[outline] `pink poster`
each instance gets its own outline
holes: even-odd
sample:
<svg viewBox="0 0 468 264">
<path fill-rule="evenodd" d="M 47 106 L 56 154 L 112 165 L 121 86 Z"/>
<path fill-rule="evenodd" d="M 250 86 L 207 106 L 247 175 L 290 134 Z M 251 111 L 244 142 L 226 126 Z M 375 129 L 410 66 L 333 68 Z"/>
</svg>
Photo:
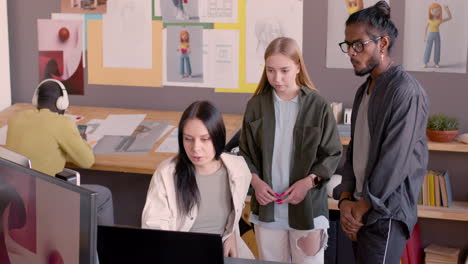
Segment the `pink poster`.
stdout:
<svg viewBox="0 0 468 264">
<path fill-rule="evenodd" d="M 38 39 L 39 61 L 39 81 L 48 78 L 53 78 L 62 81 L 65 85 L 69 94 L 84 95 L 84 76 L 82 56 L 83 56 L 83 21 L 75 20 L 60 20 L 38 19 Z"/>
</svg>

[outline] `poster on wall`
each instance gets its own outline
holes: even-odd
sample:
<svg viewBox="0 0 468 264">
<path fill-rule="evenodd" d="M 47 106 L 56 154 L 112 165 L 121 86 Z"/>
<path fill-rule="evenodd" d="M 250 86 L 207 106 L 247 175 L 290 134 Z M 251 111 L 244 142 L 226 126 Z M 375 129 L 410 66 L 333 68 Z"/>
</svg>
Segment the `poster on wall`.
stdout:
<svg viewBox="0 0 468 264">
<path fill-rule="evenodd" d="M 153 20 L 156 20 L 156 17 L 160 19 L 161 15 L 162 17 L 161 6 L 161 0 L 153 0 Z"/>
<path fill-rule="evenodd" d="M 303 0 L 247 0 L 246 17 L 246 50 L 245 61 L 246 83 L 258 83 L 264 68 L 264 52 L 269 43 L 276 38 L 284 36 L 295 39 L 302 51 L 303 21 Z"/>
<path fill-rule="evenodd" d="M 408 70 L 412 71 L 435 72 L 466 73 L 468 38 L 468 32 L 466 29 L 468 25 L 468 2 L 465 0 L 425 0 L 421 1 L 406 1 L 405 14 L 404 53 L 403 59 L 404 67 Z"/>
<path fill-rule="evenodd" d="M 352 68 L 348 55 L 342 52 L 337 43 L 344 41 L 345 35 L 345 23 L 350 14 L 373 5 L 380 0 L 328 0 L 328 13 L 327 36 L 326 63 L 326 68 Z M 390 4 L 389 0 L 385 1 Z"/>
<path fill-rule="evenodd" d="M 199 0 L 199 14 L 201 22 L 222 23 L 237 23 L 238 13 L 238 0 Z"/>
<path fill-rule="evenodd" d="M 164 78 L 164 85 L 191 86 L 199 86 L 205 82 L 204 78 L 206 67 L 204 63 L 204 53 L 203 26 L 193 26 L 185 25 L 183 26 L 167 26 L 165 30 L 164 38 L 164 48 L 163 53 L 165 57 L 163 62 L 165 70 L 163 74 Z"/>
<path fill-rule="evenodd" d="M 210 87 L 224 88 L 229 89 L 239 89 L 239 30 L 229 30 L 213 29 L 211 30 L 204 30 L 205 46 L 207 46 L 207 60 L 208 64 L 207 69 L 207 77 Z"/>
<path fill-rule="evenodd" d="M 113 68 L 125 68 L 148 69 L 152 69 L 152 18 L 151 1 L 112 0 L 112 5 L 109 6 L 107 14 L 103 15 L 103 57 L 104 67 Z"/>
<path fill-rule="evenodd" d="M 7 5 L 7 0 L 0 0 L 0 69 L 2 69 L 0 72 L 0 94 L 3 96 L 0 96 L 0 111 L 11 105 L 11 97 L 10 74 L 10 64 L 9 47 L 8 28 Z M 6 131 L 3 126 L 0 131 L 0 139 L 1 137 L 2 131 Z"/>
<path fill-rule="evenodd" d="M 82 54 L 83 52 L 83 32 L 83 21 L 69 20 L 60 20 L 38 19 L 37 23 L 38 29 L 39 73 L 39 81 L 48 78 L 53 78 L 63 82 L 69 94 L 84 95 L 84 75 Z"/>
<path fill-rule="evenodd" d="M 192 23 L 199 22 L 199 0 L 165 0 L 160 2 L 160 7 L 164 23 Z"/>
<path fill-rule="evenodd" d="M 107 9 L 107 4 L 108 6 L 107 0 L 60 0 L 61 6 L 61 12 L 64 13 L 98 13 L 102 14 L 106 13 Z"/>
</svg>

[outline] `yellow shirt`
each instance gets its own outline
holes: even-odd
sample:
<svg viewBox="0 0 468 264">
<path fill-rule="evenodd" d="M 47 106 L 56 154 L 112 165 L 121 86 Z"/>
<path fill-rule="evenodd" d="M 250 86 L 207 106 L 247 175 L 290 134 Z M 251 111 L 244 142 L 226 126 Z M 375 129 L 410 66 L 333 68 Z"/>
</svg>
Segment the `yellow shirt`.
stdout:
<svg viewBox="0 0 468 264">
<path fill-rule="evenodd" d="M 428 20 L 429 28 L 429 32 L 439 32 L 439 27 L 442 22 L 442 20 Z"/>
<path fill-rule="evenodd" d="M 39 110 L 35 109 L 21 112 L 8 119 L 7 148 L 29 158 L 31 161 L 32 168 L 49 175 L 53 176 L 64 169 L 67 156 L 72 162 L 81 167 L 88 168 L 92 166 L 95 160 L 93 151 L 91 146 L 82 139 L 74 122 L 69 118 L 46 109 Z"/>
</svg>

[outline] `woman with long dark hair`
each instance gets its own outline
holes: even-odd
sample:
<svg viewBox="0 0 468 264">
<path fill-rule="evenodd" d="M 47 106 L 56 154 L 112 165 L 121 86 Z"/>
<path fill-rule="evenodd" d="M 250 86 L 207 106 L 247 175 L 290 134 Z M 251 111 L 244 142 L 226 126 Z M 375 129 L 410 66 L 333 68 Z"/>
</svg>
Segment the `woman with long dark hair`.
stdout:
<svg viewBox="0 0 468 264">
<path fill-rule="evenodd" d="M 253 258 L 253 255 L 240 237 L 238 226 L 239 221 L 251 178 L 250 170 L 242 157 L 222 153 L 226 141 L 225 128 L 221 114 L 214 105 L 206 101 L 198 101 L 191 104 L 184 112 L 179 123 L 178 141 L 179 145 L 179 152 L 177 156 L 162 163 L 154 174 L 149 188 L 147 198 L 142 217 L 142 227 L 155 229 L 168 230 L 222 234 L 225 256 L 232 257 Z"/>
</svg>

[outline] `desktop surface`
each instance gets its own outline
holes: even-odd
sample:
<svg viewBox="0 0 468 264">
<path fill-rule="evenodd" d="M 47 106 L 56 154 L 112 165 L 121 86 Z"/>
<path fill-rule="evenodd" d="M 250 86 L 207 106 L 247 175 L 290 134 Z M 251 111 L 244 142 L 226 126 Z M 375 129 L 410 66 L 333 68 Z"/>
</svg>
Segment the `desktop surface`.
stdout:
<svg viewBox="0 0 468 264">
<path fill-rule="evenodd" d="M 167 134 L 157 141 L 149 152 L 144 155 L 95 155 L 95 164 L 90 168 L 94 170 L 122 172 L 150 174 L 152 175 L 161 162 L 176 155 L 176 153 L 160 153 L 155 151 L 167 136 Z M 66 114 L 74 115 L 84 117 L 76 124 L 85 124 L 93 119 L 106 119 L 108 115 L 115 114 L 119 115 L 122 114 L 146 114 L 145 121 L 155 122 L 156 121 L 170 121 L 170 125 L 177 126 L 183 112 L 171 111 L 162 111 L 142 109 L 109 108 L 101 107 L 71 106 L 67 109 Z M 241 128 L 243 116 L 238 114 L 222 114 L 225 123 L 227 140 L 228 140 Z M 19 112 L 34 108 L 32 104 L 24 103 L 17 103 L 0 112 L 0 127 L 6 126 L 8 118 Z M 72 163 L 67 163 L 67 167 L 76 168 Z"/>
</svg>

